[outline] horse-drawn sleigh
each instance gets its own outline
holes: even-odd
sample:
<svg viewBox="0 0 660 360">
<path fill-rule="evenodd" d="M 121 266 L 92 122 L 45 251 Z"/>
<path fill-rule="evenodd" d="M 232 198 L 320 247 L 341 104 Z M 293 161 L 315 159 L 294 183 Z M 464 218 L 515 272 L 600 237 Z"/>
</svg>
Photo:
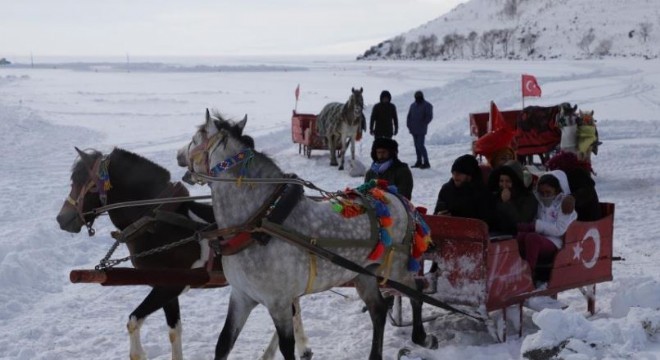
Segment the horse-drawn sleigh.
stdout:
<svg viewBox="0 0 660 360">
<path fill-rule="evenodd" d="M 381 359 L 383 333 L 388 307 L 381 294 L 381 285 L 411 298 L 413 317 L 413 343 L 428 347 L 437 346 L 437 337 L 426 334 L 422 323 L 421 306 L 423 302 L 482 321 L 489 321 L 489 312 L 522 303 L 529 298 L 583 286 L 594 312 L 595 283 L 611 280 L 613 204 L 604 204 L 606 217 L 594 222 L 573 224 L 566 235 L 565 246 L 550 266 L 549 284 L 547 290 L 534 290 L 531 281 L 531 271 L 519 256 L 516 243 L 512 239 L 496 241 L 489 238 L 486 225 L 477 220 L 420 214 L 390 188 L 379 184 L 380 192 L 365 187 L 349 193 L 323 191 L 307 181 L 286 175 L 266 156 L 245 145 L 252 143 L 242 134 L 246 120 L 236 123 L 207 114 L 207 121 L 195 134 L 190 144 L 178 151 L 179 164 L 188 167 L 198 181 L 208 183 L 212 190 L 214 220 L 218 230 L 207 229 L 199 208 L 195 217 L 171 209 L 192 223 L 179 217 L 159 216 L 153 204 L 142 200 L 175 197 L 178 202 L 191 200 L 169 188 L 169 173 L 154 180 L 155 171 L 140 171 L 142 178 L 134 176 L 122 162 L 135 164 L 138 160 L 117 155 L 87 154 L 81 152 L 72 177 L 72 190 L 58 217 L 62 229 L 78 232 L 84 224 L 90 227 L 98 213 L 92 209 L 132 200 L 140 200 L 139 207 L 125 207 L 120 204 L 108 211 L 112 221 L 125 232 L 128 228 L 137 235 L 153 233 L 162 228 L 177 228 L 178 235 L 160 242 L 154 237 L 150 243 L 127 243 L 136 270 L 114 268 L 108 254 L 102 267 L 94 271 L 72 272 L 72 281 L 101 283 L 107 285 L 145 284 L 154 286 L 154 291 L 130 317 L 129 326 L 132 342 L 131 355 L 140 360 L 144 354 L 139 345 L 139 328 L 145 316 L 161 307 L 166 311 L 176 304 L 176 318 L 167 316 L 172 339 L 180 332 L 177 297 L 186 286 L 232 286 L 228 316 L 216 347 L 216 359 L 226 358 L 251 310 L 259 303 L 267 307 L 276 326 L 280 350 L 286 359 L 294 359 L 294 347 L 305 341 L 294 340 L 292 303 L 300 296 L 351 283 L 365 302 L 373 324 L 371 359 Z M 424 294 L 415 264 L 429 230 L 434 250 L 426 254 L 440 263 L 437 294 Z M 160 268 L 145 262 L 149 259 L 183 254 L 193 255 L 175 269 L 161 270 L 172 263 L 160 261 Z M 225 248 L 237 251 L 221 257 L 222 268 L 214 267 L 213 254 Z M 321 191 L 322 199 L 303 196 L 302 186 Z M 146 214 L 154 219 L 149 228 L 134 226 Z M 180 359 L 180 342 L 173 352 L 173 359 Z M 311 359 L 311 352 L 299 347 L 298 353 Z M 184 251 L 177 247 L 186 245 L 192 250 Z M 140 250 L 135 246 L 149 246 Z"/>
</svg>

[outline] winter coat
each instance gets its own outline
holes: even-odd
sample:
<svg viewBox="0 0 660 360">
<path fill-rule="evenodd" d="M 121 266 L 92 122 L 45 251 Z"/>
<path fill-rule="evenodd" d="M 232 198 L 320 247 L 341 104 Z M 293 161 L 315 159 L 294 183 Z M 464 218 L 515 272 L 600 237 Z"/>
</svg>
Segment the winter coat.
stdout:
<svg viewBox="0 0 660 360">
<path fill-rule="evenodd" d="M 449 211 L 450 216 L 480 219 L 490 224 L 492 215 L 492 207 L 488 191 L 480 177 L 464 184 L 460 187 L 456 187 L 452 179 L 443 185 L 438 195 L 437 202 L 434 211 L 434 215 L 440 211 L 445 210 Z"/>
<path fill-rule="evenodd" d="M 566 174 L 560 170 L 548 172 L 557 178 L 562 189 L 562 193 L 558 194 L 550 205 L 546 207 L 540 200 L 537 209 L 537 215 L 535 223 L 535 232 L 544 236 L 552 242 L 559 250 L 563 245 L 563 238 L 570 224 L 577 219 L 577 214 L 575 210 L 568 214 L 563 213 L 561 207 L 562 202 L 566 196 L 571 195 Z M 536 195 L 538 200 L 538 193 L 535 192 L 535 197 Z"/>
<path fill-rule="evenodd" d="M 569 186 L 571 193 L 575 199 L 575 210 L 577 213 L 577 219 L 581 221 L 592 221 L 599 220 L 602 216 L 600 202 L 595 187 L 595 183 L 587 170 L 580 168 L 573 168 L 565 172 L 568 179 Z"/>
<path fill-rule="evenodd" d="M 494 209 L 490 226 L 491 230 L 499 231 L 508 234 L 516 235 L 517 231 L 517 223 L 529 223 L 535 220 L 538 205 L 538 201 L 532 192 L 524 186 L 524 179 L 523 170 L 521 164 L 515 160 L 511 160 L 492 171 L 488 179 L 488 187 L 493 197 Z M 499 188 L 499 179 L 501 174 L 508 175 L 512 180 L 511 198 L 507 202 L 503 202 L 501 198 L 501 191 Z"/>
<path fill-rule="evenodd" d="M 402 162 L 397 158 L 395 157 L 389 168 L 382 173 L 379 174 L 371 169 L 366 172 L 365 179 L 365 183 L 372 179 L 382 179 L 387 180 L 390 185 L 395 185 L 397 188 L 399 193 L 410 200 L 411 198 L 413 187 L 413 179 L 411 171 L 407 164 Z"/>
<path fill-rule="evenodd" d="M 381 102 L 373 106 L 369 128 L 375 137 L 392 137 L 394 133 L 398 132 L 398 120 L 396 106 L 389 102 Z"/>
<path fill-rule="evenodd" d="M 433 119 L 433 107 L 430 103 L 423 99 L 420 103 L 416 101 L 411 104 L 409 110 L 407 117 L 407 125 L 409 132 L 413 135 L 426 135 L 427 131 L 428 125 Z"/>
</svg>

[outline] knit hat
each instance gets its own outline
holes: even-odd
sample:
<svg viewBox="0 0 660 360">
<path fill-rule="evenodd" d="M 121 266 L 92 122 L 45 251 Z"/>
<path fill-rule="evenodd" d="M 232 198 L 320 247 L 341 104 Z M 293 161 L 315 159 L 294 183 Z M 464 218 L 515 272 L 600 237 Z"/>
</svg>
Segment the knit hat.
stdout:
<svg viewBox="0 0 660 360">
<path fill-rule="evenodd" d="M 481 171 L 479 167 L 477 159 L 472 155 L 467 154 L 459 157 L 455 160 L 451 168 L 451 172 L 456 172 L 464 174 L 471 176 L 473 180 L 481 180 Z"/>
<path fill-rule="evenodd" d="M 383 90 L 380 95 L 380 99 L 381 101 L 385 98 L 392 99 L 392 97 L 389 91 L 385 90 Z"/>
<path fill-rule="evenodd" d="M 371 156 L 374 162 L 377 162 L 376 151 L 378 149 L 384 149 L 388 150 L 390 154 L 390 158 L 394 159 L 398 157 L 398 144 L 395 140 L 387 138 L 375 138 L 372 147 Z"/>
</svg>

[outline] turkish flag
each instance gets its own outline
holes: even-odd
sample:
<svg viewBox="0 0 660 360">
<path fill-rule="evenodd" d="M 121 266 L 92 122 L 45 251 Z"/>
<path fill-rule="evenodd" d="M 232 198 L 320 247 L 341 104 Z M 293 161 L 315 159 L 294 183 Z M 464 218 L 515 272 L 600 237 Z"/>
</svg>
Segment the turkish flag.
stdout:
<svg viewBox="0 0 660 360">
<path fill-rule="evenodd" d="M 296 88 L 294 93 L 295 95 L 296 101 L 298 101 L 300 93 L 300 85 L 298 84 Z"/>
<path fill-rule="evenodd" d="M 540 97 L 542 92 L 540 87 L 537 82 L 536 78 L 532 75 L 522 74 L 522 97 Z"/>
</svg>

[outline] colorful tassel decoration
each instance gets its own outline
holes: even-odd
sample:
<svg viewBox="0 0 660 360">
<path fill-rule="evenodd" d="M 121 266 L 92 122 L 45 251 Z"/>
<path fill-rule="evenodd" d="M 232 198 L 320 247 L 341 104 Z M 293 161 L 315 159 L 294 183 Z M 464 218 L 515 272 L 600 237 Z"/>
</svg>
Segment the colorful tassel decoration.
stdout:
<svg viewBox="0 0 660 360">
<path fill-rule="evenodd" d="M 393 221 L 391 217 L 389 216 L 381 216 L 379 219 L 379 220 L 381 227 L 389 228 L 390 227 L 393 225 Z"/>
<path fill-rule="evenodd" d="M 339 203 L 333 203 L 332 206 L 333 211 L 338 213 L 342 213 L 343 209 L 343 206 Z"/>
<path fill-rule="evenodd" d="M 374 261 L 379 259 L 383 254 L 385 250 L 383 243 L 379 241 L 380 242 L 377 242 L 376 246 L 369 255 L 367 259 Z"/>
<path fill-rule="evenodd" d="M 398 193 L 398 189 L 396 185 L 390 185 L 387 187 L 387 191 L 392 194 L 397 195 Z"/>
<path fill-rule="evenodd" d="M 408 271 L 413 272 L 418 272 L 420 268 L 420 263 L 415 258 L 411 257 L 409 257 L 408 262 L 408 266 L 407 264 Z"/>
<path fill-rule="evenodd" d="M 392 239 L 388 229 L 382 228 L 379 231 L 379 235 L 380 241 L 384 246 L 389 247 L 392 245 Z"/>
</svg>

